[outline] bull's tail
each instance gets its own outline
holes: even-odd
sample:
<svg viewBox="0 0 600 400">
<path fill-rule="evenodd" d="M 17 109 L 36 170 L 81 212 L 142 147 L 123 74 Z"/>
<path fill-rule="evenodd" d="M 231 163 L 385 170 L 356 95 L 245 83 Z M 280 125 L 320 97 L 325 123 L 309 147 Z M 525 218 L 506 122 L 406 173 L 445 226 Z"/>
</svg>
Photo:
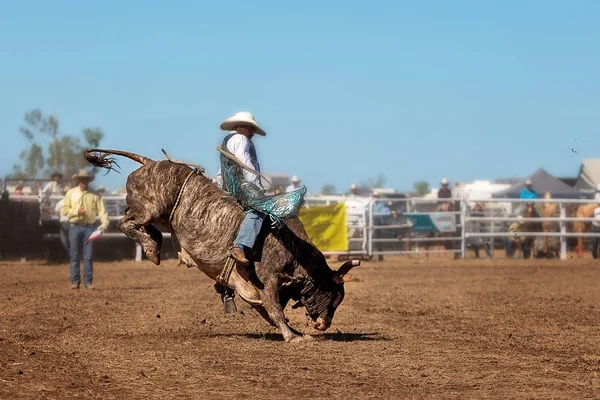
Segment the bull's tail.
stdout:
<svg viewBox="0 0 600 400">
<path fill-rule="evenodd" d="M 96 167 L 104 168 L 109 170 L 115 170 L 113 165 L 120 166 L 115 162 L 115 158 L 109 156 L 112 155 L 123 156 L 144 165 L 153 160 L 144 156 L 129 152 L 117 150 L 95 149 L 88 149 L 84 151 L 84 156 L 87 162 Z"/>
</svg>

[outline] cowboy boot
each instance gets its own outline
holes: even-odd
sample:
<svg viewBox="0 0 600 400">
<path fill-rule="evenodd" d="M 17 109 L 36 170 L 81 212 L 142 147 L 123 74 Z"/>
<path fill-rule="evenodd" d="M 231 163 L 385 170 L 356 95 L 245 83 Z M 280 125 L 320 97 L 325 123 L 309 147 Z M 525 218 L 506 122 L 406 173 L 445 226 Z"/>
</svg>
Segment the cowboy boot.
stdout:
<svg viewBox="0 0 600 400">
<path fill-rule="evenodd" d="M 230 256 L 236 260 L 240 265 L 244 266 L 248 266 L 249 262 L 245 255 L 243 250 L 239 247 L 237 246 L 233 246 L 230 250 L 229 252 Z"/>
</svg>

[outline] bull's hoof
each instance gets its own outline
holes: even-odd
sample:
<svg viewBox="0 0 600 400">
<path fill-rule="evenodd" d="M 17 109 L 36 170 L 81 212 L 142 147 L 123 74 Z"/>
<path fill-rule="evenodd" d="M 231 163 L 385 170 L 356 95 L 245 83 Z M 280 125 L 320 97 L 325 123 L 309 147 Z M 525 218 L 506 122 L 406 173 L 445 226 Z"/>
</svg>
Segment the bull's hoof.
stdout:
<svg viewBox="0 0 600 400">
<path fill-rule="evenodd" d="M 295 335 L 285 340 L 288 343 L 297 343 L 301 342 L 305 340 L 303 336 L 297 335 Z"/>
<path fill-rule="evenodd" d="M 146 255 L 148 259 L 156 265 L 160 265 L 160 253 L 151 252 L 147 252 Z"/>
</svg>

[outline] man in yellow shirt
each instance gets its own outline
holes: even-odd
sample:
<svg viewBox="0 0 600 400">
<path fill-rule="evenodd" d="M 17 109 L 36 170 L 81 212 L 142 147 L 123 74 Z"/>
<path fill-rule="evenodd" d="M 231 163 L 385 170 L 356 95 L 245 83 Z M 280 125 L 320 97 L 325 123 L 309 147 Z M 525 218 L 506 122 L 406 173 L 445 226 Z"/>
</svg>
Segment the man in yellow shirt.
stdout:
<svg viewBox="0 0 600 400">
<path fill-rule="evenodd" d="M 101 222 L 100 227 L 104 232 L 107 229 L 109 221 L 108 216 L 101 197 L 94 193 L 88 191 L 89 183 L 94 180 L 94 176 L 90 175 L 85 169 L 81 169 L 78 174 L 73 176 L 73 180 L 78 185 L 66 192 L 61 212 L 68 218 L 70 226 L 69 231 L 70 257 L 71 263 L 70 273 L 71 289 L 79 289 L 80 281 L 80 260 L 83 255 L 84 285 L 87 289 L 93 289 L 92 283 L 93 279 L 92 246 L 92 242 L 87 242 L 94 230 L 94 225 L 98 216 Z"/>
</svg>

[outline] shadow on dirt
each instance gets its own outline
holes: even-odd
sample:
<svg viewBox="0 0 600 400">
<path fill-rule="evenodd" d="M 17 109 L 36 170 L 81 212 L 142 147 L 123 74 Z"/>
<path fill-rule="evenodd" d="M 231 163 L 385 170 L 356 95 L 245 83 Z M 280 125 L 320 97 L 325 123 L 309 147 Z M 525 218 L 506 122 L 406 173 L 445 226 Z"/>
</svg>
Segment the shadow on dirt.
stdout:
<svg viewBox="0 0 600 400">
<path fill-rule="evenodd" d="M 335 333 L 329 333 L 312 335 L 312 340 L 317 341 L 352 342 L 369 341 L 387 341 L 391 340 L 390 338 L 383 336 L 379 333 L 345 333 L 337 332 Z M 266 333 L 262 334 L 258 333 L 248 333 L 244 334 L 212 334 L 207 336 L 216 337 L 242 337 L 252 339 L 274 341 L 283 342 L 284 340 L 281 334 L 277 333 Z"/>
</svg>

